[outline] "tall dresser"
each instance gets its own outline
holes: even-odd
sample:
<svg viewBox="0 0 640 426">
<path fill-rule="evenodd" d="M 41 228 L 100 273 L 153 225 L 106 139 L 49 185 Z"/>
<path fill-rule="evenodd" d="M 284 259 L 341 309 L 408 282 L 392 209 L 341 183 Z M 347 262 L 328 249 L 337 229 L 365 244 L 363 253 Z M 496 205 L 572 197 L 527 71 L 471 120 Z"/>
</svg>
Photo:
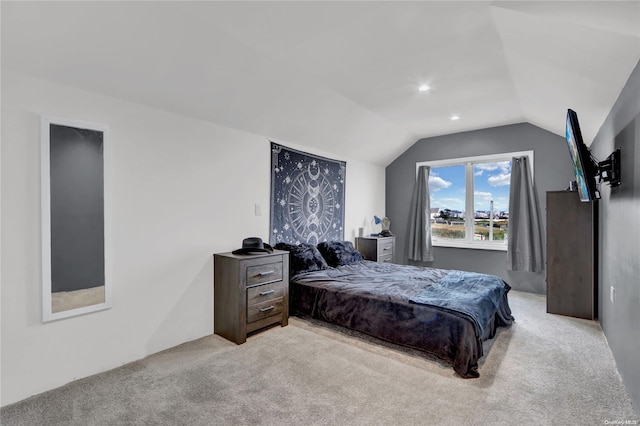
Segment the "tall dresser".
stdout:
<svg viewBox="0 0 640 426">
<path fill-rule="evenodd" d="M 395 260 L 395 236 L 386 237 L 374 236 L 368 237 L 356 237 L 356 249 L 362 254 L 365 259 L 380 262 L 386 262 L 393 263 Z"/>
<path fill-rule="evenodd" d="M 597 295 L 598 285 L 597 281 L 598 211 L 597 201 L 584 203 L 580 202 L 577 192 L 567 191 L 549 191 L 547 197 L 547 312 L 592 320 L 597 318 L 598 299 Z"/>
<path fill-rule="evenodd" d="M 245 343 L 247 334 L 278 322 L 283 326 L 288 325 L 289 252 L 275 249 L 273 253 L 267 253 L 240 255 L 229 253 L 214 254 L 214 333 L 238 344 Z"/>
</svg>

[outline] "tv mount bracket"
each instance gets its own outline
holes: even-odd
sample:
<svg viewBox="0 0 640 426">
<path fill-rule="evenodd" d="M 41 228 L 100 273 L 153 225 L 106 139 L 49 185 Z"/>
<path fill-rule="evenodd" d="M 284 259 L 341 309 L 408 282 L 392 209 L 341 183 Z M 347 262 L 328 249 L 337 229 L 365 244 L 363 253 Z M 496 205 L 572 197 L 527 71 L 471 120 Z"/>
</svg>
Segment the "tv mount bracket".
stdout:
<svg viewBox="0 0 640 426">
<path fill-rule="evenodd" d="M 620 165 L 621 159 L 621 149 L 617 148 L 612 154 L 607 157 L 604 161 L 598 162 L 598 174 L 600 182 L 607 182 L 611 187 L 615 187 L 621 185 L 621 169 Z"/>
</svg>

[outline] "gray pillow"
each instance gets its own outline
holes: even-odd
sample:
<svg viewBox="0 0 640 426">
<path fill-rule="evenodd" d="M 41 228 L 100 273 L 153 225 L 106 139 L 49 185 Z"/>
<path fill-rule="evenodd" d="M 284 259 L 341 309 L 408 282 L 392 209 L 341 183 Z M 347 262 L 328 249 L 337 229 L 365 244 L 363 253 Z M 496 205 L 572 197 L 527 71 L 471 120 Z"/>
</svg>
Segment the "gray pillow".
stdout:
<svg viewBox="0 0 640 426">
<path fill-rule="evenodd" d="M 350 241 L 331 241 L 327 242 L 323 242 L 318 244 L 317 248 L 326 261 L 328 265 L 334 267 L 351 264 L 363 260 L 363 256 L 358 252 Z"/>
<path fill-rule="evenodd" d="M 298 245 L 294 245 L 286 243 L 279 243 L 274 246 L 276 249 L 289 251 L 290 255 L 290 275 L 293 276 L 297 274 L 327 269 L 328 265 L 327 263 L 316 247 L 311 244 L 305 243 Z"/>
</svg>

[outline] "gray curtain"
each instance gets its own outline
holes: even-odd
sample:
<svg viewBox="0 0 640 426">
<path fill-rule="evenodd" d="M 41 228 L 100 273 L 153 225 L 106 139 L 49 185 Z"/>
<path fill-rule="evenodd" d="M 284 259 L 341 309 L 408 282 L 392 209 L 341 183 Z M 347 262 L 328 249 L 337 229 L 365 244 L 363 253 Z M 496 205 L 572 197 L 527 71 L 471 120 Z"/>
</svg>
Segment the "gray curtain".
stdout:
<svg viewBox="0 0 640 426">
<path fill-rule="evenodd" d="M 409 252 L 408 256 L 409 260 L 429 262 L 434 260 L 431 238 L 430 207 L 430 199 L 428 183 L 429 177 L 430 167 L 426 166 L 419 166 L 418 175 L 414 188 L 411 202 L 409 228 Z"/>
<path fill-rule="evenodd" d="M 544 268 L 543 249 L 542 229 L 536 193 L 533 184 L 528 157 L 513 157 L 512 162 L 510 188 L 508 243 L 507 270 L 520 271 L 542 272 Z"/>
</svg>

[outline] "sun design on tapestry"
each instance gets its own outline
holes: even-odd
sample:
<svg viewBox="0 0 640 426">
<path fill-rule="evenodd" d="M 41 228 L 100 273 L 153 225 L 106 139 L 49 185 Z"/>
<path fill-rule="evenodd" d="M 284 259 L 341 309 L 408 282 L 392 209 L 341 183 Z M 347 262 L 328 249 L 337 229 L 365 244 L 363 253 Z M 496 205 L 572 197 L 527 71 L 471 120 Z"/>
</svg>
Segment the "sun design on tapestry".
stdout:
<svg viewBox="0 0 640 426">
<path fill-rule="evenodd" d="M 315 245 L 319 242 L 339 239 L 343 239 L 345 163 L 297 151 L 272 143 L 272 180 L 271 243 L 286 242 L 291 244 L 310 243 Z"/>
</svg>

